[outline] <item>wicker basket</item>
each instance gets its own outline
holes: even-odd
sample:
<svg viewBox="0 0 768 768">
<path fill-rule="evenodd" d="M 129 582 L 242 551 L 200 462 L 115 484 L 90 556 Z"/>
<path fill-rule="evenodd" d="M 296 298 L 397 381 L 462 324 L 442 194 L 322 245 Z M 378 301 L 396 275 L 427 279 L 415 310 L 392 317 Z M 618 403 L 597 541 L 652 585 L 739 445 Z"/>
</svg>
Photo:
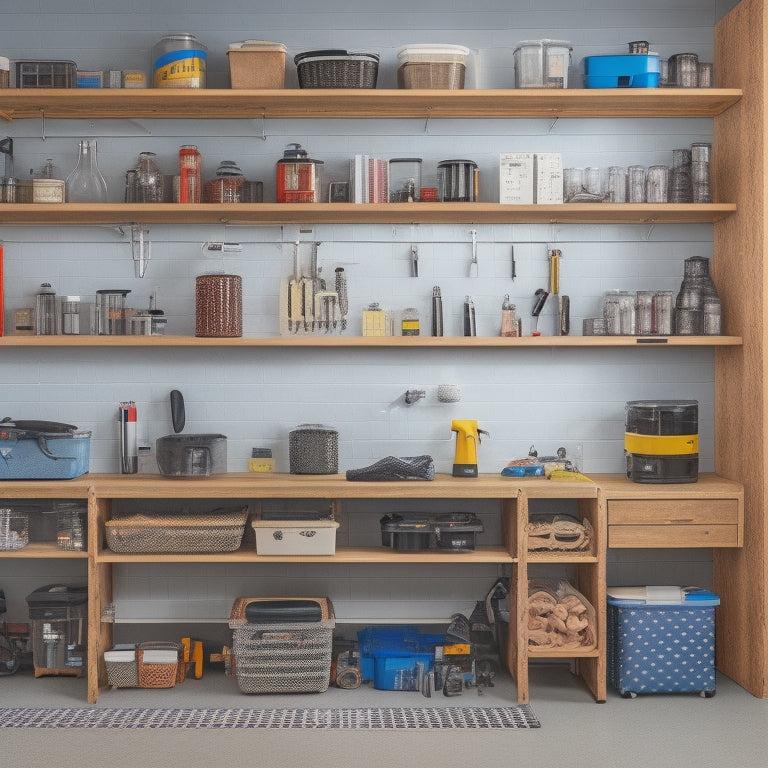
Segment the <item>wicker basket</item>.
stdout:
<svg viewBox="0 0 768 768">
<path fill-rule="evenodd" d="M 215 553 L 235 551 L 241 546 L 248 515 L 248 507 L 214 510 L 210 513 L 199 515 L 150 515 L 140 514 L 105 522 L 107 546 L 113 551 L 120 553 Z"/>
<path fill-rule="evenodd" d="M 22 512 L 10 507 L 0 509 L 0 550 L 12 550 L 21 549 L 29 543 L 29 516 L 26 512 Z"/>
<path fill-rule="evenodd" d="M 177 682 L 182 682 L 184 678 L 183 666 L 181 662 L 181 645 L 174 643 L 167 643 L 154 642 L 140 644 L 137 650 L 138 685 L 142 688 L 167 688 L 174 687 Z"/>
<path fill-rule="evenodd" d="M 300 88 L 357 88 L 372 89 L 376 87 L 379 58 L 377 54 L 348 52 L 344 50 L 321 50 L 297 54 L 293 59 L 296 65 Z"/>
<path fill-rule="evenodd" d="M 260 598 L 237 598 L 230 616 L 230 625 L 233 629 L 233 649 L 235 675 L 239 689 L 244 693 L 269 693 L 322 692 L 329 687 L 333 634 L 335 623 L 332 605 L 327 598 L 318 598 L 317 602 L 321 608 L 321 620 L 312 622 L 274 623 L 253 624 L 245 622 L 245 608 Z"/>
</svg>

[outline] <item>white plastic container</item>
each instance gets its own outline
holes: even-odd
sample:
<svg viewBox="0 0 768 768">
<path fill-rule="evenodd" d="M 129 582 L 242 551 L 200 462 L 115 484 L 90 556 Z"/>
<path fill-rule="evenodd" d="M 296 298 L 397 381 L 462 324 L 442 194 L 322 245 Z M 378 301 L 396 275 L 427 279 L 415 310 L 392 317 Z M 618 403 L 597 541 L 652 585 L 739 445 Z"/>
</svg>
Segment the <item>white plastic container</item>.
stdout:
<svg viewBox="0 0 768 768">
<path fill-rule="evenodd" d="M 469 48 L 458 45 L 426 44 L 424 45 L 410 45 L 401 49 L 397 55 L 399 65 L 397 73 L 398 87 L 402 89 L 464 89 L 467 62 L 470 52 Z"/>
<path fill-rule="evenodd" d="M 568 88 L 568 71 L 571 60 L 572 48 L 570 41 L 543 39 L 537 40 L 521 41 L 515 49 L 513 54 L 515 69 L 515 88 Z"/>
<path fill-rule="evenodd" d="M 257 555 L 335 555 L 336 533 L 339 524 L 336 520 L 253 520 L 251 524 L 255 533 Z"/>
</svg>

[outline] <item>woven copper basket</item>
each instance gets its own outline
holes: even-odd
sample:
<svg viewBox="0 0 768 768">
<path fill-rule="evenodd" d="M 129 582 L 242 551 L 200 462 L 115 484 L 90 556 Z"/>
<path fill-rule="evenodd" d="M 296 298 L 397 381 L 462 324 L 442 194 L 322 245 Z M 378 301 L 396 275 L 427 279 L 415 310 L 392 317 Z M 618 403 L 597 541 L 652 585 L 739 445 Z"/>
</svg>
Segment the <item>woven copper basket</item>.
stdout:
<svg viewBox="0 0 768 768">
<path fill-rule="evenodd" d="M 196 277 L 196 321 L 195 336 L 200 337 L 242 337 L 242 279 L 239 275 L 219 274 L 209 274 Z"/>
</svg>

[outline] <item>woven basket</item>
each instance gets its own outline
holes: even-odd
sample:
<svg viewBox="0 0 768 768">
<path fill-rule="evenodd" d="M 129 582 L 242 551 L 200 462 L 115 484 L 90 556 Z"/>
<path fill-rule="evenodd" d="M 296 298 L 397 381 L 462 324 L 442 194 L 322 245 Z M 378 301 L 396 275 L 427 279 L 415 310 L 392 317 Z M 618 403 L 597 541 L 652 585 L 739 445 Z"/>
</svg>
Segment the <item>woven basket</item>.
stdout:
<svg viewBox="0 0 768 768">
<path fill-rule="evenodd" d="M 376 54 L 356 53 L 334 50 L 332 51 L 313 51 L 297 54 L 294 59 L 296 65 L 300 88 L 360 88 L 371 89 L 376 88 L 379 58 Z"/>
<path fill-rule="evenodd" d="M 180 644 L 167 642 L 148 642 L 139 644 L 137 651 L 138 686 L 142 688 L 169 688 L 184 680 L 184 665 L 180 663 L 182 650 Z M 149 663 L 144 661 L 145 653 L 153 650 L 173 650 L 176 654 L 176 663 Z"/>
<path fill-rule="evenodd" d="M 105 522 L 107 545 L 112 551 L 120 553 L 214 553 L 235 551 L 241 546 L 248 515 L 248 507 L 216 510 L 205 515 L 135 515 Z"/>
<path fill-rule="evenodd" d="M 466 67 L 463 63 L 455 62 L 410 62 L 400 66 L 397 71 L 398 89 L 442 89 L 459 90 L 464 88 Z"/>
</svg>

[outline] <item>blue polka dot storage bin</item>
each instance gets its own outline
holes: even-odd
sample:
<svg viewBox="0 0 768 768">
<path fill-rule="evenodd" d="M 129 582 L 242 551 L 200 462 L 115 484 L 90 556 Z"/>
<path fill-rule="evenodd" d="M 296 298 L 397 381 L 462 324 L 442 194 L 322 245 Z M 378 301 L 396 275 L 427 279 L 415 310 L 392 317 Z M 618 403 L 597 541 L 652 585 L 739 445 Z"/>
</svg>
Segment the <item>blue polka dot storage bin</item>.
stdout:
<svg viewBox="0 0 768 768">
<path fill-rule="evenodd" d="M 608 681 L 623 696 L 646 693 L 698 693 L 709 696 L 715 693 L 715 606 L 720 604 L 717 598 L 693 603 L 651 604 L 608 597 Z"/>
</svg>

